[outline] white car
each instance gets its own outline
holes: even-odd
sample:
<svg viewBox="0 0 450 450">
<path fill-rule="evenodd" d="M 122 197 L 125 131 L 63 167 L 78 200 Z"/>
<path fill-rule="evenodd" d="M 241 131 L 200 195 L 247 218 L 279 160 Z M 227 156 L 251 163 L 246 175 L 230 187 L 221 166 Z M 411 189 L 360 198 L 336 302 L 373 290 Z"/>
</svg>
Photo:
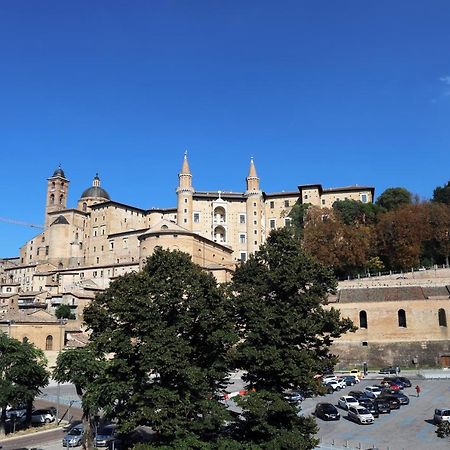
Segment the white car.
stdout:
<svg viewBox="0 0 450 450">
<path fill-rule="evenodd" d="M 368 386 L 364 389 L 364 393 L 368 396 L 367 397 L 374 399 L 377 398 L 381 395 L 382 391 L 379 387 L 375 386 Z"/>
<path fill-rule="evenodd" d="M 53 409 L 42 409 L 40 410 L 35 410 L 32 412 L 31 419 L 31 423 L 34 424 L 47 424 L 55 421 L 56 417 L 55 412 Z"/>
<path fill-rule="evenodd" d="M 435 409 L 434 416 L 434 424 L 438 424 L 445 421 L 450 422 L 450 408 L 437 408 L 439 409 Z"/>
<path fill-rule="evenodd" d="M 348 410 L 348 415 L 349 419 L 353 420 L 361 424 L 372 424 L 374 421 L 374 416 L 365 408 L 361 406 L 351 406 Z"/>
<path fill-rule="evenodd" d="M 324 375 L 322 378 L 323 385 L 324 384 L 326 384 L 330 382 L 337 382 L 338 380 L 337 376 L 335 375 Z"/>
<path fill-rule="evenodd" d="M 336 381 L 327 381 L 327 382 L 323 384 L 326 386 L 330 386 L 332 387 L 334 391 L 342 389 L 342 386 L 340 382 Z"/>
<path fill-rule="evenodd" d="M 347 410 L 351 407 L 358 407 L 359 405 L 358 401 L 353 397 L 351 396 L 343 396 L 339 398 L 338 402 L 338 406 L 342 408 Z"/>
</svg>

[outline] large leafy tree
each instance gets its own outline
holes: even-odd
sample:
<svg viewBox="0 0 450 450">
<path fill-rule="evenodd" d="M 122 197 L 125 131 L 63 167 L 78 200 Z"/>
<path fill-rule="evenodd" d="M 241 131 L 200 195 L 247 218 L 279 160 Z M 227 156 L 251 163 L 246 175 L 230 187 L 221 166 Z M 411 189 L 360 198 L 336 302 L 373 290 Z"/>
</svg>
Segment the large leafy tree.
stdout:
<svg viewBox="0 0 450 450">
<path fill-rule="evenodd" d="M 6 407 L 9 405 L 16 406 L 23 404 L 27 404 L 27 421 L 29 422 L 31 418 L 31 412 L 33 400 L 48 383 L 49 374 L 46 368 L 47 362 L 42 351 L 28 341 L 22 342 L 9 337 L 4 333 L 0 331 L 0 407 L 1 411 L 0 424 L 0 436 L 5 434 Z"/>
<path fill-rule="evenodd" d="M 341 319 L 338 310 L 322 307 L 329 293 L 335 292 L 336 284 L 332 271 L 326 268 L 306 254 L 292 235 L 289 228 L 271 232 L 265 245 L 235 272 L 232 285 L 237 322 L 241 331 L 241 339 L 236 350 L 237 365 L 246 371 L 245 380 L 256 391 L 241 399 L 245 420 L 237 421 L 237 433 L 243 443 L 264 449 L 312 449 L 317 443 L 313 436 L 316 431 L 315 421 L 310 418 L 299 417 L 295 406 L 286 401 L 283 394 L 288 389 L 298 388 L 318 390 L 314 376 L 335 364 L 337 360 L 330 352 L 329 348 L 333 340 L 352 328 L 350 319 Z"/>
<path fill-rule="evenodd" d="M 397 270 L 408 270 L 419 265 L 422 252 L 423 244 L 429 235 L 430 231 L 429 224 L 426 219 L 425 211 L 422 205 L 411 205 L 391 211 L 383 215 L 377 225 L 377 240 L 379 255 L 383 260 L 387 267 Z"/>
<path fill-rule="evenodd" d="M 87 386 L 85 392 L 108 415 L 116 418 L 124 432 L 142 424 L 151 426 L 156 433 L 157 445 L 169 448 L 202 448 L 219 439 L 221 429 L 228 416 L 225 407 L 217 401 L 229 370 L 229 353 L 236 339 L 233 322 L 221 289 L 212 275 L 205 272 L 191 262 L 189 255 L 177 251 L 171 252 L 157 248 L 141 272 L 128 274 L 114 281 L 106 291 L 98 296 L 84 312 L 86 325 L 92 331 L 90 347 L 95 354 L 107 355 L 107 362 L 94 382 Z"/>
<path fill-rule="evenodd" d="M 368 225 L 376 223 L 378 215 L 383 212 L 383 209 L 378 205 L 371 203 L 364 203 L 359 201 L 346 199 L 348 200 L 339 200 L 333 203 L 333 209 L 336 211 L 339 218 L 345 225 Z"/>
<path fill-rule="evenodd" d="M 75 387 L 78 395 L 82 401 L 82 409 L 83 413 L 82 418 L 84 429 L 84 433 L 82 443 L 84 449 L 91 450 L 95 448 L 94 442 L 95 434 L 95 417 L 99 408 L 103 401 L 103 390 L 105 387 L 99 380 L 104 380 L 104 374 L 108 363 L 104 356 L 103 352 L 95 350 L 94 346 L 90 345 L 84 348 L 69 349 L 59 354 L 57 360 L 57 365 L 53 373 L 54 379 L 59 382 L 71 382 Z M 109 389 L 113 390 L 114 386 L 112 384 Z"/>
<path fill-rule="evenodd" d="M 450 205 L 450 181 L 448 181 L 444 186 L 440 187 L 436 187 L 433 193 L 433 201 L 439 203 L 443 203 L 449 205 Z"/>
<path fill-rule="evenodd" d="M 389 211 L 396 209 L 403 206 L 412 204 L 413 197 L 411 193 L 407 189 L 400 187 L 396 187 L 394 188 L 388 188 L 377 198 L 376 203 L 379 206 Z"/>
<path fill-rule="evenodd" d="M 349 226 L 340 220 L 340 214 L 334 210 L 310 208 L 303 234 L 302 247 L 320 262 L 325 265 L 332 267 L 336 275 L 343 276 L 357 271 L 361 271 L 368 267 L 370 258 L 373 252 L 373 227 L 355 223 Z"/>
</svg>

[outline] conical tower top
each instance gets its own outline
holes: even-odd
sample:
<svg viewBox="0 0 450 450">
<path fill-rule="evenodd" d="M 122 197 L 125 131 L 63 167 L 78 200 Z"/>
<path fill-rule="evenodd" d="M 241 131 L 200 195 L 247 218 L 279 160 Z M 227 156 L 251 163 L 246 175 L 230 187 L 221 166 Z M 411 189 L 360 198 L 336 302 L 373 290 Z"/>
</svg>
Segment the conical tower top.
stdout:
<svg viewBox="0 0 450 450">
<path fill-rule="evenodd" d="M 186 175 L 191 175 L 190 167 L 189 166 L 187 156 L 187 149 L 184 154 L 183 164 L 182 166 L 181 173 L 179 174 Z"/>
<path fill-rule="evenodd" d="M 255 166 L 254 161 L 252 156 L 251 158 L 249 172 L 248 177 L 251 178 L 257 178 L 257 175 Z"/>
</svg>

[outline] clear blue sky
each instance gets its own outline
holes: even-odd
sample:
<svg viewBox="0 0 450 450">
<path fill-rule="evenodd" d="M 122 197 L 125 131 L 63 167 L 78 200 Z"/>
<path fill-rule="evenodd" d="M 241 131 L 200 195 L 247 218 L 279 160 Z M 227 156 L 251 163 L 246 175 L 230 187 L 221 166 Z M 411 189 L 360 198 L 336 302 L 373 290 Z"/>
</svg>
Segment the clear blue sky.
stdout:
<svg viewBox="0 0 450 450">
<path fill-rule="evenodd" d="M 244 190 L 250 155 L 254 157 L 264 191 L 295 190 L 298 184 L 321 183 L 325 188 L 353 184 L 373 185 L 378 193 L 391 186 L 403 186 L 425 198 L 430 197 L 434 188 L 450 180 L 450 4 L 449 0 L 367 1 L 357 0 L 233 1 L 114 0 L 94 1 L 4 0 L 0 2 L 0 100 L 1 200 L 0 216 L 35 223 L 44 223 L 46 179 L 60 163 L 71 182 L 68 206 L 74 206 L 83 189 L 89 186 L 97 170 L 112 199 L 144 208 L 176 206 L 175 189 L 184 151 L 187 147 L 195 189 Z M 33 229 L 0 222 L 0 257 L 16 256 L 19 246 L 35 234 Z"/>
</svg>

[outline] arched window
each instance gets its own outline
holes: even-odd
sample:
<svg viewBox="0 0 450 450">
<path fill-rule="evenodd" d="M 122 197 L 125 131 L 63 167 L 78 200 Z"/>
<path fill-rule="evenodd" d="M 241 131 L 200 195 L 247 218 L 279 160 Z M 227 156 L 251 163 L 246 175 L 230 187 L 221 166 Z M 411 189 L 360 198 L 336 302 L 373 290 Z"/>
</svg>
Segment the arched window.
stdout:
<svg viewBox="0 0 450 450">
<path fill-rule="evenodd" d="M 50 197 L 50 204 L 52 205 L 54 204 L 55 198 L 54 194 L 51 194 Z"/>
<path fill-rule="evenodd" d="M 366 311 L 363 310 L 359 312 L 359 323 L 360 323 L 359 327 L 367 329 L 368 328 L 367 323 L 367 315 Z"/>
<path fill-rule="evenodd" d="M 439 309 L 438 314 L 439 326 L 443 327 L 447 327 L 446 313 L 444 309 L 440 308 L 442 309 Z"/>
<path fill-rule="evenodd" d="M 221 226 L 219 226 L 214 229 L 214 240 L 215 242 L 224 243 L 226 242 L 226 233 L 225 229 Z"/>
<path fill-rule="evenodd" d="M 47 351 L 53 350 L 53 336 L 49 335 L 48 335 L 46 339 L 46 342 L 45 347 Z"/>
<path fill-rule="evenodd" d="M 214 211 L 214 221 L 217 223 L 225 223 L 226 221 L 226 213 L 224 208 L 219 206 L 220 207 L 216 207 Z"/>
<path fill-rule="evenodd" d="M 58 269 L 63 269 L 63 267 L 64 267 L 62 262 L 61 261 L 58 265 Z"/>
<path fill-rule="evenodd" d="M 403 309 L 399 309 L 401 310 L 398 310 L 398 323 L 399 327 L 401 327 L 406 328 L 407 326 L 406 318 L 406 314 L 404 310 Z"/>
<path fill-rule="evenodd" d="M 83 202 L 82 207 L 83 212 L 86 212 L 87 208 L 87 203 L 85 202 Z"/>
<path fill-rule="evenodd" d="M 63 199 L 64 197 L 61 193 L 59 200 L 59 204 L 62 204 L 63 203 Z"/>
</svg>

